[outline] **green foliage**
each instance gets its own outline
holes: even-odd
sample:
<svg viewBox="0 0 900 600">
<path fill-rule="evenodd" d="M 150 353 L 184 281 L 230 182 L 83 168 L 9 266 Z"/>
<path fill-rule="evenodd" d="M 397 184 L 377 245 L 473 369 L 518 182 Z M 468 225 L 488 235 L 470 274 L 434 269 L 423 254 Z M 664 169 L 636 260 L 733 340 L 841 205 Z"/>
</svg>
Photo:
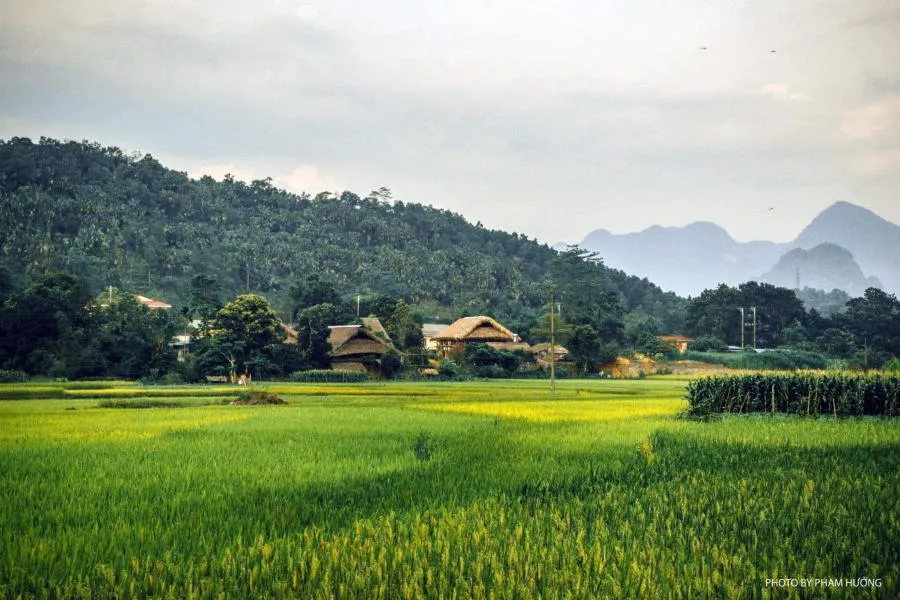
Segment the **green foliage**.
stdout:
<svg viewBox="0 0 900 600">
<path fill-rule="evenodd" d="M 866 415 L 900 416 L 900 377 L 893 375 L 867 375 L 799 373 L 788 375 L 757 374 L 711 377 L 689 382 L 687 389 L 687 398 L 690 404 L 690 415 L 705 416 L 716 413 L 766 412 L 805 415 L 860 416 Z"/>
<path fill-rule="evenodd" d="M 379 371 L 382 377 L 386 379 L 392 379 L 398 375 L 401 372 L 403 365 L 401 358 L 395 351 L 389 351 L 383 355 L 379 361 Z"/>
<path fill-rule="evenodd" d="M 273 405 L 286 404 L 286 402 L 276 394 L 267 390 L 262 390 L 256 389 L 243 391 L 229 404 L 238 405 Z"/>
<path fill-rule="evenodd" d="M 207 321 L 211 320 L 222 307 L 221 295 L 223 286 L 215 276 L 204 274 L 198 274 L 191 278 L 190 289 L 187 306 L 187 313 L 190 317 Z"/>
<path fill-rule="evenodd" d="M 0 369 L 0 383 L 26 383 L 29 379 L 28 374 L 23 371 L 15 370 L 6 370 Z"/>
<path fill-rule="evenodd" d="M 387 295 L 414 304 L 433 301 L 443 306 L 490 308 L 499 319 L 539 311 L 546 298 L 543 281 L 557 252 L 524 235 L 491 230 L 469 224 L 458 214 L 413 203 L 401 202 L 377 191 L 363 197 L 348 191 L 339 194 L 296 195 L 274 187 L 269 179 L 245 183 L 229 177 L 220 183 L 206 176 L 194 182 L 184 174 L 164 168 L 151 156 L 129 155 L 119 149 L 98 144 L 15 138 L 0 143 L 0 248 L 12 282 L 29 279 L 33 274 L 62 269 L 84 276 L 95 290 L 109 285 L 187 305 L 192 316 L 211 309 L 218 297 L 251 291 L 265 294 L 285 316 L 319 303 L 340 304 L 333 291 L 344 297 Z M 679 299 L 640 279 L 611 272 L 626 301 L 652 311 L 658 305 L 667 309 Z M 221 290 L 196 280 L 197 273 L 215 279 Z M 310 273 L 323 274 L 319 287 L 306 278 Z"/>
<path fill-rule="evenodd" d="M 838 358 L 848 358 L 854 353 L 855 347 L 855 341 L 853 335 L 846 331 L 833 327 L 825 330 L 817 340 L 818 347 L 825 353 L 830 356 Z"/>
<path fill-rule="evenodd" d="M 384 323 L 385 328 L 394 344 L 402 351 L 417 354 L 422 354 L 424 347 L 424 338 L 422 332 L 422 323 L 412 312 L 409 306 L 402 300 L 397 300 L 392 311 Z"/>
<path fill-rule="evenodd" d="M 443 378 L 448 379 L 456 379 L 460 377 L 461 371 L 459 364 L 454 360 L 450 358 L 444 358 L 439 361 L 438 368 L 439 375 Z"/>
<path fill-rule="evenodd" d="M 365 372 L 357 371 L 331 370 L 312 369 L 310 370 L 298 371 L 291 374 L 290 380 L 294 382 L 309 383 L 360 383 L 370 379 L 369 375 Z"/>
<path fill-rule="evenodd" d="M 313 274 L 306 277 L 305 281 L 297 281 L 290 285 L 289 294 L 292 302 L 291 319 L 296 320 L 303 311 L 317 305 L 328 304 L 332 306 L 335 312 L 335 318 L 342 321 L 349 316 L 344 308 L 341 297 L 332 283 L 321 279 L 318 275 Z"/>
<path fill-rule="evenodd" d="M 0 364 L 34 374 L 44 374 L 72 379 L 102 376 L 137 379 L 159 377 L 173 368 L 176 355 L 168 343 L 177 328 L 176 317 L 165 311 L 152 311 L 141 305 L 131 295 L 118 294 L 111 298 L 104 294 L 103 305 L 93 300 L 84 280 L 67 273 L 56 273 L 43 276 L 23 290 L 8 297 L 0 310 Z"/>
<path fill-rule="evenodd" d="M 496 350 L 484 343 L 477 342 L 467 344 L 463 356 L 463 364 L 471 370 L 472 374 L 477 377 L 496 378 L 506 378 L 514 376 L 520 369 L 525 359 L 522 352 L 517 352 L 502 350 Z M 452 373 L 447 373 L 447 376 L 452 376 Z"/>
<path fill-rule="evenodd" d="M 567 340 L 568 357 L 577 368 L 585 373 L 595 372 L 598 366 L 606 362 L 602 344 L 595 329 L 589 325 L 578 325 L 573 328 Z"/>
<path fill-rule="evenodd" d="M 330 365 L 330 357 L 331 347 L 328 341 L 329 335 L 329 325 L 335 324 L 337 316 L 337 311 L 333 305 L 328 303 L 314 305 L 301 311 L 296 318 L 295 323 L 297 334 L 297 345 L 300 356 L 306 368 L 327 369 Z"/>
<path fill-rule="evenodd" d="M 771 350 L 758 353 L 752 350 L 734 353 L 709 353 L 689 351 L 681 355 L 683 359 L 715 364 L 720 364 L 733 369 L 756 370 L 787 370 L 810 369 L 826 369 L 829 365 L 828 359 L 821 354 L 812 352 L 793 350 Z"/>
<path fill-rule="evenodd" d="M 900 352 L 900 301 L 894 296 L 876 288 L 870 288 L 865 291 L 864 296 L 848 301 L 845 314 L 839 318 L 845 329 L 854 334 L 858 347 L 865 353 L 872 351 L 890 354 Z M 876 359 L 869 364 L 867 355 L 864 362 L 865 368 L 880 364 Z"/>
<path fill-rule="evenodd" d="M 739 310 L 742 306 L 746 311 L 745 322 L 752 323 L 752 307 L 756 307 L 756 347 L 772 348 L 781 345 L 785 328 L 804 319 L 806 315 L 801 301 L 788 289 L 751 281 L 734 288 L 722 284 L 714 290 L 704 290 L 700 296 L 688 302 L 686 324 L 688 336 L 713 336 L 735 345 L 741 342 L 741 319 Z M 745 329 L 745 343 L 752 344 L 752 327 Z"/>
<path fill-rule="evenodd" d="M 282 323 L 265 298 L 254 294 L 244 294 L 224 304 L 210 323 L 206 324 L 201 336 L 204 340 L 199 346 L 200 361 L 221 371 L 227 369 L 233 380 L 238 372 L 247 374 L 254 372 L 258 375 L 276 369 L 271 360 L 271 354 L 278 343 L 286 337 Z"/>
<path fill-rule="evenodd" d="M 549 282 L 555 301 L 559 301 L 561 308 L 560 313 L 571 325 L 590 325 L 604 341 L 620 340 L 624 330 L 624 308 L 618 301 L 614 286 L 601 260 L 596 254 L 577 247 L 571 247 L 555 257 L 550 265 Z"/>
<path fill-rule="evenodd" d="M 727 351 L 727 345 L 719 338 L 713 336 L 706 335 L 700 336 L 688 343 L 688 351 L 697 352 L 723 352 Z"/>
</svg>

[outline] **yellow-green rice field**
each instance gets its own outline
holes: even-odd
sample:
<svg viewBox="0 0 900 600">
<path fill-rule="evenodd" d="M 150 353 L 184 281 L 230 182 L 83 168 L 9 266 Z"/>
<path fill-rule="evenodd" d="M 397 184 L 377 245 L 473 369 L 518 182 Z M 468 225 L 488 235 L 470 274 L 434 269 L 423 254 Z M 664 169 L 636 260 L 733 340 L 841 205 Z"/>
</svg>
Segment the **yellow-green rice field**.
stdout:
<svg viewBox="0 0 900 600">
<path fill-rule="evenodd" d="M 632 381 L 560 381 L 555 394 L 541 381 L 355 384 L 274 384 L 263 386 L 289 402 L 281 406 L 227 406 L 241 389 L 225 386 L 147 387 L 126 383 L 0 385 L 0 598 L 817 598 L 895 598 L 900 596 L 900 423 L 895 419 L 798 418 L 779 415 L 734 416 L 703 422 L 683 418 L 685 381 L 671 376 Z"/>
</svg>

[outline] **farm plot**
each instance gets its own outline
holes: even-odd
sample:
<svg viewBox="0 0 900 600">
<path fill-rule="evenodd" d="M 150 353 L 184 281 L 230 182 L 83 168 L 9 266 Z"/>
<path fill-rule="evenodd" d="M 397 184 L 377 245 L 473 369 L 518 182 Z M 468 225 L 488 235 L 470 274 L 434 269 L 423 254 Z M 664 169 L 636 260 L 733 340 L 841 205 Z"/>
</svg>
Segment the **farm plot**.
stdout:
<svg viewBox="0 0 900 600">
<path fill-rule="evenodd" d="M 170 405 L 130 410 L 99 407 L 117 395 L 109 388 L 91 398 L 42 391 L 46 399 L 0 401 L 0 597 L 354 597 L 363 598 L 474 597 L 740 597 L 896 597 L 900 591 L 900 424 L 894 419 L 831 419 L 760 415 L 732 417 L 706 423 L 683 420 L 685 382 L 669 377 L 638 381 L 563 381 L 552 397 L 543 382 L 337 385 L 277 384 L 268 388 L 289 402 L 286 406 L 225 406 L 213 394 L 192 396 L 190 388 L 145 396 Z M 799 579 L 841 580 L 840 586 L 801 589 Z M 143 397 L 132 388 L 122 388 L 132 398 Z"/>
</svg>

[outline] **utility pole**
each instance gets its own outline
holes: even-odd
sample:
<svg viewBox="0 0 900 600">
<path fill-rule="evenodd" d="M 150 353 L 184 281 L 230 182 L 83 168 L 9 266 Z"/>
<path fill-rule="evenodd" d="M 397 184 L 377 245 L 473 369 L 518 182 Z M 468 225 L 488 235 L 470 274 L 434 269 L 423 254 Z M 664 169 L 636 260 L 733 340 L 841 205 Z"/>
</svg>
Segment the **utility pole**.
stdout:
<svg viewBox="0 0 900 600">
<path fill-rule="evenodd" d="M 551 286 L 548 290 L 550 294 L 550 324 L 551 328 L 550 345 L 550 362 L 551 374 L 550 378 L 551 388 L 551 392 L 555 393 L 555 321 L 554 314 L 555 302 L 552 288 Z"/>
<path fill-rule="evenodd" d="M 741 349 L 743 350 L 745 344 L 744 337 L 745 319 L 744 308 L 740 306 L 739 310 L 741 314 L 741 321 L 740 319 L 741 327 Z"/>
<path fill-rule="evenodd" d="M 754 351 L 757 347 L 756 337 L 757 321 L 757 308 L 752 306 L 753 316 L 753 345 Z"/>
<path fill-rule="evenodd" d="M 358 319 L 360 315 L 360 307 L 361 297 L 359 293 L 357 296 L 357 310 L 356 315 Z"/>
</svg>

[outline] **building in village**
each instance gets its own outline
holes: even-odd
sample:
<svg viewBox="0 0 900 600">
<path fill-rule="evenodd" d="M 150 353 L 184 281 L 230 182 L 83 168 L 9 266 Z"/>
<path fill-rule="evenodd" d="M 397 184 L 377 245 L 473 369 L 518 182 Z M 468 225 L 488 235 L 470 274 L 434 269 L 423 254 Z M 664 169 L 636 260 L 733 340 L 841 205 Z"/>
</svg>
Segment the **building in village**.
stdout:
<svg viewBox="0 0 900 600">
<path fill-rule="evenodd" d="M 387 333 L 377 318 L 364 318 L 361 325 L 329 326 L 329 334 L 328 341 L 331 347 L 330 355 L 332 369 L 336 370 L 359 371 L 370 371 L 377 370 L 379 360 L 386 354 L 392 351 L 399 354 L 393 345 Z"/>
<path fill-rule="evenodd" d="M 550 365 L 551 361 L 550 344 L 546 342 L 531 345 L 531 352 L 534 357 L 536 364 L 542 367 Z M 568 358 L 569 351 L 564 347 L 555 343 L 553 350 L 554 359 L 553 362 L 557 364 L 565 363 Z"/>
<path fill-rule="evenodd" d="M 688 345 L 694 339 L 679 335 L 664 335 L 657 338 L 662 346 L 674 349 L 683 354 L 687 349 Z"/>
<path fill-rule="evenodd" d="M 422 333 L 424 341 L 424 347 L 426 351 L 431 350 L 436 351 L 438 348 L 438 344 L 433 338 L 449 326 L 448 324 L 434 323 L 424 323 L 422 326 Z"/>
<path fill-rule="evenodd" d="M 141 295 L 134 295 L 135 298 L 141 305 L 146 307 L 151 310 L 167 310 L 172 308 L 172 305 L 156 299 L 145 297 Z"/>
<path fill-rule="evenodd" d="M 485 316 L 472 316 L 459 319 L 431 338 L 436 344 L 438 354 L 443 357 L 451 356 L 465 350 L 467 344 L 475 342 L 482 342 L 496 350 L 521 350 L 530 351 L 530 346 L 517 335 L 492 318 Z"/>
</svg>

